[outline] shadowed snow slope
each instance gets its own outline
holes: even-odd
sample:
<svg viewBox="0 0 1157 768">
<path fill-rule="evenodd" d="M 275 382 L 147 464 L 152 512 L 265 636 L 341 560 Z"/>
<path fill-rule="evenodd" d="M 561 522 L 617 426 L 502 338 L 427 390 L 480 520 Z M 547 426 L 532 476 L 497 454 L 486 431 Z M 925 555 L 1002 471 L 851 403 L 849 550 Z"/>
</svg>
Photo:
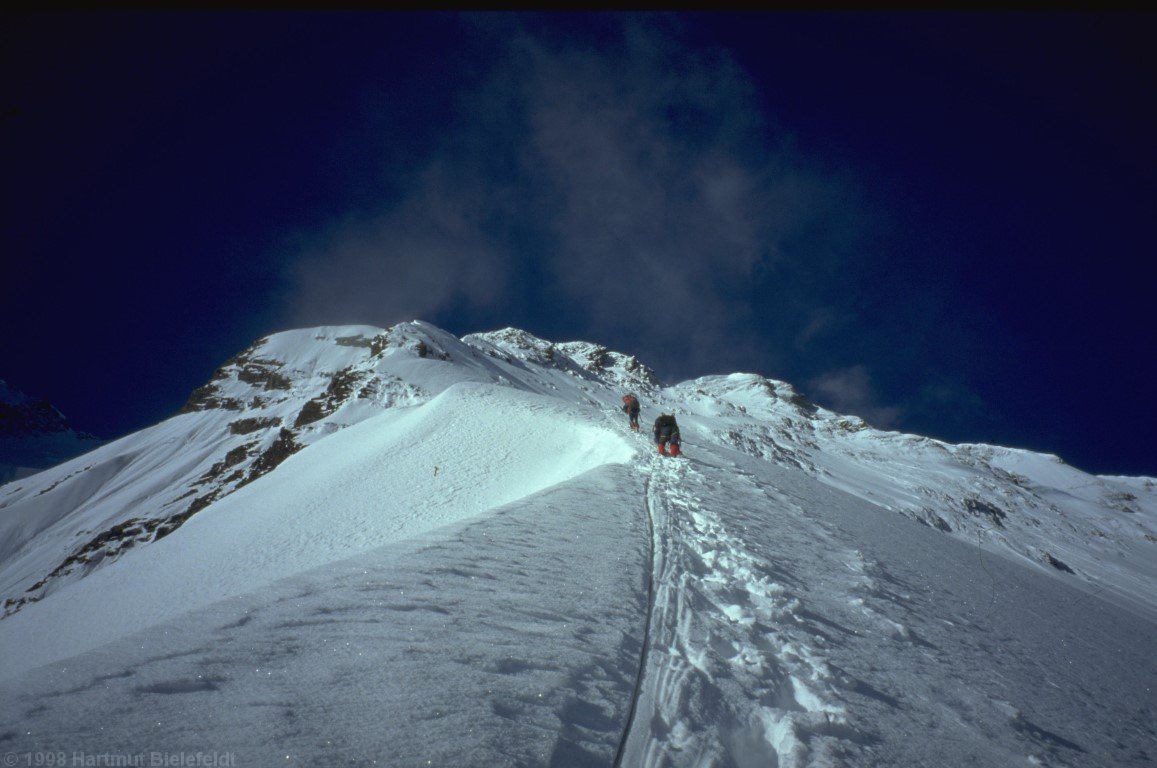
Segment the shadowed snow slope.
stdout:
<svg viewBox="0 0 1157 768">
<path fill-rule="evenodd" d="M 173 419 L 0 489 L 0 753 L 149 759 L 149 753 L 231 755 L 235 765 L 782 767 L 885 766 L 1148 766 L 1157 757 L 1152 650 L 1157 644 L 1157 489 L 1152 478 L 1094 477 L 1047 455 L 988 445 L 959 445 L 869 428 L 862 420 L 816 407 L 785 383 L 746 373 L 706 377 L 666 387 L 639 360 L 587 342 L 552 343 L 515 329 L 456 337 L 418 320 L 382 330 L 364 325 L 303 329 L 266 337 L 224 364 Z M 678 460 L 657 456 L 648 435 L 629 432 L 618 400 L 628 390 L 641 396 L 645 425 L 662 411 L 678 416 L 686 454 Z"/>
</svg>

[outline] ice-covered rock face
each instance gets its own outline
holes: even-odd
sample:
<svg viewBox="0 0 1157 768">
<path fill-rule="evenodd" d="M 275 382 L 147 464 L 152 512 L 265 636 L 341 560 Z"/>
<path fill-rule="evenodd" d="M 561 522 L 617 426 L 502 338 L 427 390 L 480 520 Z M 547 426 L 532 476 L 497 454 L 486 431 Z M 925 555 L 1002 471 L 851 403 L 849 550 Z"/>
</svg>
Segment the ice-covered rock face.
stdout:
<svg viewBox="0 0 1157 768">
<path fill-rule="evenodd" d="M 610 350 L 604 346 L 581 341 L 555 343 L 543 340 L 519 329 L 507 328 L 502 330 L 465 336 L 461 341 L 479 348 L 500 352 L 509 360 L 518 360 L 559 370 L 586 374 L 608 385 L 645 392 L 653 392 L 661 385 L 655 372 L 634 357 Z"/>
<path fill-rule="evenodd" d="M 606 347 L 585 342 L 569 342 L 556 345 L 560 351 L 587 371 L 596 374 L 609 383 L 644 393 L 654 393 L 660 385 L 658 377 L 652 369 L 643 364 L 635 357 L 610 350 Z"/>
<path fill-rule="evenodd" d="M 688 401 L 713 402 L 732 407 L 743 414 L 768 417 L 791 415 L 806 417 L 814 416 L 820 409 L 800 394 L 788 383 L 766 378 L 757 374 L 743 373 L 707 376 L 680 384 L 675 387 Z"/>
</svg>

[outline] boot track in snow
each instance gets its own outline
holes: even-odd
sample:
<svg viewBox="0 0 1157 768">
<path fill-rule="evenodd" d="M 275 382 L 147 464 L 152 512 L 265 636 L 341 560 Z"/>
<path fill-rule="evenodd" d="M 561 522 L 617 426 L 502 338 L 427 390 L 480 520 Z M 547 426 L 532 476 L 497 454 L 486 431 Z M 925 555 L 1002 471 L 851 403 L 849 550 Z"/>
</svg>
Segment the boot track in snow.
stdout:
<svg viewBox="0 0 1157 768">
<path fill-rule="evenodd" d="M 651 544 L 648 602 L 638 676 L 614 766 L 704 765 L 734 762 L 738 755 L 762 765 L 808 766 L 813 737 L 849 744 L 859 741 L 860 734 L 846 722 L 844 708 L 833 700 L 826 684 L 831 671 L 807 643 L 793 631 L 793 621 L 804 611 L 798 595 L 773 578 L 775 568 L 746 550 L 741 539 L 728 532 L 721 517 L 703 504 L 713 486 L 724 482 L 703 473 L 724 468 L 654 455 L 640 463 L 639 471 L 647 474 L 645 508 Z M 740 473 L 735 492 L 757 495 L 766 509 L 794 503 L 775 489 L 753 485 Z"/>
</svg>

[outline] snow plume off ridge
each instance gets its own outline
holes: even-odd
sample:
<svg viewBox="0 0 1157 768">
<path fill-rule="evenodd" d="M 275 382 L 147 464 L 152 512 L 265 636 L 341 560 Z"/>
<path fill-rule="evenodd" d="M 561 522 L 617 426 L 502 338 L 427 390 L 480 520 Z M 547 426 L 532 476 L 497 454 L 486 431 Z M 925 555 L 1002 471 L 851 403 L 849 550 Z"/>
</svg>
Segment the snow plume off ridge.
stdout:
<svg viewBox="0 0 1157 768">
<path fill-rule="evenodd" d="M 787 384 L 750 374 L 711 376 L 666 387 L 636 358 L 585 342 L 552 343 L 515 329 L 457 337 L 418 321 L 383 329 L 365 326 L 311 328 L 267 336 L 225 363 L 174 418 L 0 489 L 0 751 L 13 754 L 233 753 L 237 765 L 642 766 L 1141 766 L 1157 756 L 1152 649 L 1157 646 L 1157 495 L 1153 478 L 1093 477 L 1046 455 L 995 446 L 953 444 L 876 429 L 814 405 Z M 659 458 L 644 432 L 661 410 L 680 419 L 686 458 Z M 642 399 L 644 434 L 629 433 L 618 400 L 628 390 Z"/>
</svg>

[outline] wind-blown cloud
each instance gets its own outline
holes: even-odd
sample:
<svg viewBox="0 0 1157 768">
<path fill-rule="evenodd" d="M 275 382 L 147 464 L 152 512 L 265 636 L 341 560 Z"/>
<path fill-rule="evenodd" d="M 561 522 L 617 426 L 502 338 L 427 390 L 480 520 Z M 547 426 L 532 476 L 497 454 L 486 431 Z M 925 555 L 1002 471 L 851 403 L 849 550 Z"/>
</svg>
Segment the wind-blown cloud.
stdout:
<svg viewBox="0 0 1157 768">
<path fill-rule="evenodd" d="M 333 225 L 324 232 L 309 235 L 291 269 L 295 287 L 292 303 L 295 322 L 357 323 L 378 321 L 386 324 L 428 315 L 454 302 L 486 304 L 500 300 L 508 278 L 502 246 L 493 242 L 482 227 L 480 198 L 470 199 L 449 179 L 455 174 L 439 162 L 428 167 L 409 197 L 393 209 L 370 218 L 351 218 Z"/>
<path fill-rule="evenodd" d="M 847 368 L 826 373 L 811 380 L 808 385 L 808 393 L 813 399 L 836 412 L 859 416 L 874 426 L 882 428 L 893 428 L 903 419 L 904 411 L 900 407 L 879 405 L 869 370 L 864 365 L 855 365 Z"/>
<path fill-rule="evenodd" d="M 749 369 L 755 359 L 766 369 L 778 353 L 759 344 L 752 325 L 779 316 L 789 323 L 807 324 L 810 299 L 787 282 L 776 283 L 774 295 L 752 291 L 757 278 L 785 259 L 784 243 L 809 230 L 837 231 L 855 216 L 832 213 L 847 205 L 848 189 L 809 168 L 790 148 L 790 140 L 766 121 L 744 72 L 722 50 L 692 50 L 639 17 L 624 17 L 622 34 L 613 44 L 583 45 L 527 33 L 509 35 L 480 87 L 461 95 L 459 119 L 445 129 L 439 148 L 401 200 L 374 214 L 336 223 L 325 232 L 309 235 L 291 267 L 293 322 L 392 322 L 419 316 L 436 322 L 441 314 L 473 307 L 494 309 L 519 302 L 547 307 L 574 320 L 573 335 L 597 340 L 629 331 L 654 366 L 691 370 Z M 831 271 L 832 254 L 820 247 L 799 270 Z M 519 276 L 528 271 L 536 276 L 531 287 Z"/>
</svg>

